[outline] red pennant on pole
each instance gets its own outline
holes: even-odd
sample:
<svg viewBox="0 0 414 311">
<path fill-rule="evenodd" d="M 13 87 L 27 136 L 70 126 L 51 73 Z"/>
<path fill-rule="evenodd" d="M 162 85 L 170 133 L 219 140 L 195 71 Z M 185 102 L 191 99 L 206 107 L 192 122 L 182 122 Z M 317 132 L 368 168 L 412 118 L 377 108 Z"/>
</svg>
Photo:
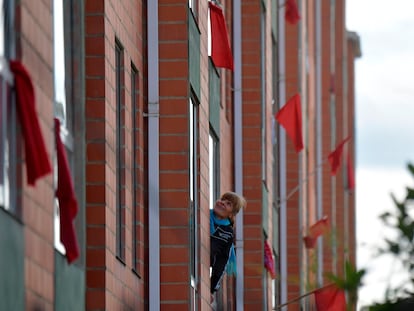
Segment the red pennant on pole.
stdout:
<svg viewBox="0 0 414 311">
<path fill-rule="evenodd" d="M 292 24 L 296 24 L 300 19 L 300 16 L 298 10 L 297 4 L 295 0 L 286 0 L 285 5 L 285 20 Z"/>
<path fill-rule="evenodd" d="M 264 265 L 265 267 L 269 272 L 273 280 L 275 277 L 275 272 L 273 255 L 272 251 L 266 239 L 264 242 L 265 243 L 264 248 Z"/>
<path fill-rule="evenodd" d="M 296 94 L 278 111 L 276 115 L 276 119 L 285 129 L 289 137 L 292 141 L 295 147 L 296 152 L 300 152 L 303 148 L 302 127 L 302 116 L 300 99 L 300 95 Z"/>
<path fill-rule="evenodd" d="M 324 217 L 311 226 L 310 226 L 308 231 L 308 235 L 303 238 L 305 243 L 305 247 L 307 248 L 311 248 L 315 247 L 316 242 L 317 238 L 325 233 L 328 228 L 329 224 L 327 215 L 326 217 L 325 215 Z"/>
<path fill-rule="evenodd" d="M 347 168 L 348 190 L 354 190 L 355 186 L 355 175 L 354 168 L 352 162 L 350 153 L 348 153 L 347 162 Z"/>
<path fill-rule="evenodd" d="M 331 165 L 331 175 L 335 175 L 340 165 L 341 161 L 341 157 L 344 144 L 351 138 L 347 137 L 337 146 L 335 150 L 331 152 L 328 156 L 328 159 Z"/>
<path fill-rule="evenodd" d="M 346 311 L 346 305 L 345 294 L 343 290 L 334 285 L 326 287 L 316 290 L 314 293 L 315 300 L 317 311 Z"/>
<path fill-rule="evenodd" d="M 36 180 L 46 175 L 52 171 L 44 140 L 41 131 L 35 107 L 35 98 L 34 89 L 31 78 L 28 72 L 21 62 L 17 61 L 10 61 L 10 69 L 14 75 L 16 94 L 16 101 L 17 111 L 24 139 L 26 168 L 28 183 L 30 185 L 35 185 Z"/>
<path fill-rule="evenodd" d="M 56 118 L 54 119 L 55 125 L 55 132 L 58 173 L 58 180 L 56 193 L 59 203 L 60 225 L 60 239 L 66 250 L 66 257 L 69 264 L 79 257 L 79 248 L 73 221 L 78 211 L 78 207 L 73 184 L 70 173 L 70 170 L 65 148 L 60 137 L 60 121 Z"/>
<path fill-rule="evenodd" d="M 228 34 L 225 20 L 222 9 L 217 5 L 209 1 L 210 14 L 211 32 L 211 47 L 212 59 L 216 67 L 229 68 L 227 69 L 233 70 L 233 58 L 230 46 Z"/>
</svg>

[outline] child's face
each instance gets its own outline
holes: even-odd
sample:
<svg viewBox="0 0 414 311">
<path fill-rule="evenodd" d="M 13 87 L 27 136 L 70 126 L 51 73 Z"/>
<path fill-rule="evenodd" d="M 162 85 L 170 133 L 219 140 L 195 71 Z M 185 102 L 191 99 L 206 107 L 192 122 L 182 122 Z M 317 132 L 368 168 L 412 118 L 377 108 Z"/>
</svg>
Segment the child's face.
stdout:
<svg viewBox="0 0 414 311">
<path fill-rule="evenodd" d="M 221 200 L 217 200 L 214 207 L 214 212 L 217 218 L 222 219 L 230 218 L 233 212 L 233 206 L 231 202 L 227 200 L 223 200 L 219 199 Z"/>
</svg>

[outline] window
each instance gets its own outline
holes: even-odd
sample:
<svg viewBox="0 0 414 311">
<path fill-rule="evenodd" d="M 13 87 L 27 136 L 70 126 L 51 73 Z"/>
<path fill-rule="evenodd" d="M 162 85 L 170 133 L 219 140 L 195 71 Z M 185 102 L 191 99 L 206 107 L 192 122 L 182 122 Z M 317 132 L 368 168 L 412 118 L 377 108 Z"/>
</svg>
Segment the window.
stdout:
<svg viewBox="0 0 414 311">
<path fill-rule="evenodd" d="M 188 3 L 190 10 L 194 13 L 192 14 L 196 15 L 197 5 L 197 0 L 188 0 Z"/>
<path fill-rule="evenodd" d="M 53 42 L 54 64 L 54 115 L 60 120 L 61 124 L 60 132 L 62 141 L 65 146 L 69 164 L 73 169 L 74 155 L 73 130 L 73 105 L 71 105 L 71 92 L 67 91 L 67 85 L 71 83 L 71 57 L 66 57 L 65 53 L 70 53 L 71 49 L 71 44 L 69 39 L 65 32 L 66 22 L 65 17 L 69 14 L 64 14 L 67 10 L 64 4 L 63 0 L 53 0 Z M 54 231 L 54 243 L 57 250 L 64 254 L 66 250 L 60 240 L 60 232 L 59 209 L 58 200 L 55 198 Z M 54 179 L 57 186 L 57 163 L 55 159 L 54 165 L 54 170 L 55 174 Z"/>
<path fill-rule="evenodd" d="M 15 99 L 11 89 L 12 79 L 8 64 L 8 60 L 14 57 L 15 51 L 15 44 L 13 27 L 14 23 L 14 1 L 8 1 L 0 0 L 0 164 L 0 207 L 1 207 L 13 213 L 17 213 L 15 198 L 16 198 L 16 179 L 15 181 L 16 171 L 15 163 L 16 155 L 16 109 L 13 103 Z"/>
<path fill-rule="evenodd" d="M 189 193 L 190 197 L 190 260 L 191 282 L 191 310 L 196 310 L 198 273 L 197 274 L 198 258 L 198 186 L 198 107 L 190 97 L 189 104 L 189 158 L 189 168 L 190 166 L 189 175 L 189 179 L 190 189 Z"/>
<path fill-rule="evenodd" d="M 262 4 L 261 19 L 261 36 L 260 40 L 261 48 L 261 117 L 262 129 L 261 127 L 262 135 L 262 146 L 261 150 L 262 160 L 262 179 L 266 184 L 267 176 L 267 161 L 266 157 L 267 147 L 267 114 L 266 91 L 266 10 Z"/>
<path fill-rule="evenodd" d="M 133 255 L 133 269 L 137 275 L 141 277 L 143 272 L 144 248 L 144 210 L 147 203 L 147 166 L 146 162 L 147 142 L 147 118 L 144 118 L 145 107 L 143 107 L 143 101 L 140 100 L 139 85 L 139 73 L 134 65 L 131 65 L 131 100 L 133 115 L 132 120 L 133 164 L 132 162 L 133 204 L 133 233 L 133 245 L 132 249 Z"/>
<path fill-rule="evenodd" d="M 125 212 L 126 208 L 125 195 L 125 137 L 124 133 L 125 129 L 125 114 L 124 91 L 124 79 L 123 75 L 124 71 L 123 60 L 123 46 L 116 40 L 115 49 L 115 60 L 116 106 L 116 184 L 116 256 L 123 262 L 125 258 Z"/>
<path fill-rule="evenodd" d="M 216 135 L 210 130 L 209 141 L 209 173 L 210 195 L 210 209 L 213 209 L 216 200 L 220 197 L 219 178 L 220 178 L 219 171 L 219 143 Z"/>
</svg>

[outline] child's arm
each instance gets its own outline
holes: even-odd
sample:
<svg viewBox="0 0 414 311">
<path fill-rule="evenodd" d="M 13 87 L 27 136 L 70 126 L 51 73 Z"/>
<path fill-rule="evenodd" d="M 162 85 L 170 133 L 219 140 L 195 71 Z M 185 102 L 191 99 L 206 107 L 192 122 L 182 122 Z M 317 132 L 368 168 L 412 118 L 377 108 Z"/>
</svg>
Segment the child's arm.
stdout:
<svg viewBox="0 0 414 311">
<path fill-rule="evenodd" d="M 232 241 L 229 242 L 231 243 L 228 243 L 224 244 L 222 250 L 221 250 L 214 256 L 214 260 L 212 264 L 211 286 L 211 293 L 214 293 L 220 286 L 220 282 L 224 274 L 224 271 L 228 261 L 231 249 Z"/>
<path fill-rule="evenodd" d="M 231 247 L 233 243 L 233 230 L 229 227 L 217 227 L 217 229 L 211 237 L 211 265 L 212 269 L 211 278 L 211 285 L 210 289 L 211 293 L 215 292 L 220 286 L 219 285 L 221 278 L 222 278 L 230 255 Z"/>
</svg>

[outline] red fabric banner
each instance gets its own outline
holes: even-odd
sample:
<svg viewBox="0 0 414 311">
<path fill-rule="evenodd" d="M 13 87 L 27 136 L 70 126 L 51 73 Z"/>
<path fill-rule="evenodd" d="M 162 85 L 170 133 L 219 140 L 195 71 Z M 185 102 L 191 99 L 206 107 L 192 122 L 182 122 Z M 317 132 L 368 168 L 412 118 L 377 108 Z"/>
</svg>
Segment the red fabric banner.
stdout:
<svg viewBox="0 0 414 311">
<path fill-rule="evenodd" d="M 292 24 L 296 24 L 300 19 L 300 16 L 298 10 L 297 4 L 295 0 L 286 0 L 285 5 L 285 20 Z"/>
<path fill-rule="evenodd" d="M 308 235 L 304 237 L 305 247 L 308 248 L 312 248 L 315 246 L 317 238 L 325 233 L 328 228 L 329 224 L 328 217 L 326 216 L 321 219 L 311 226 L 310 226 L 308 231 Z"/>
<path fill-rule="evenodd" d="M 266 239 L 264 242 L 264 265 L 270 274 L 273 280 L 275 277 L 275 272 L 273 254 L 271 248 L 268 243 Z"/>
<path fill-rule="evenodd" d="M 346 311 L 346 303 L 345 296 L 345 292 L 334 285 L 326 287 L 316 290 L 314 293 L 315 300 L 317 311 Z"/>
<path fill-rule="evenodd" d="M 336 173 L 340 165 L 341 161 L 341 157 L 344 144 L 351 138 L 347 137 L 337 146 L 335 150 L 331 152 L 328 156 L 328 159 L 331 165 L 331 175 L 336 175 Z"/>
<path fill-rule="evenodd" d="M 229 41 L 229 38 L 225 20 L 222 9 L 217 5 L 210 1 L 209 4 L 210 12 L 211 34 L 211 56 L 214 63 L 216 67 L 229 68 L 227 69 L 233 70 L 233 58 Z"/>
<path fill-rule="evenodd" d="M 71 176 L 65 148 L 60 137 L 60 121 L 56 118 L 54 119 L 55 125 L 56 151 L 57 153 L 58 179 L 56 194 L 59 202 L 60 226 L 60 239 L 66 250 L 66 256 L 68 263 L 71 263 L 79 257 L 79 248 L 73 221 L 77 214 L 78 210 L 78 206 Z"/>
<path fill-rule="evenodd" d="M 26 168 L 28 184 L 30 185 L 34 185 L 38 179 L 50 173 L 52 170 L 42 133 L 40 127 L 35 106 L 35 96 L 34 89 L 31 78 L 27 70 L 21 62 L 17 61 L 10 61 L 10 69 L 13 73 L 16 93 L 16 101 L 17 111 L 24 139 Z"/>
<path fill-rule="evenodd" d="M 296 152 L 300 152 L 303 148 L 302 125 L 302 119 L 301 104 L 300 95 L 296 94 L 278 111 L 276 115 L 276 119 L 285 129 L 289 138 L 291 139 L 295 147 Z"/>
</svg>

